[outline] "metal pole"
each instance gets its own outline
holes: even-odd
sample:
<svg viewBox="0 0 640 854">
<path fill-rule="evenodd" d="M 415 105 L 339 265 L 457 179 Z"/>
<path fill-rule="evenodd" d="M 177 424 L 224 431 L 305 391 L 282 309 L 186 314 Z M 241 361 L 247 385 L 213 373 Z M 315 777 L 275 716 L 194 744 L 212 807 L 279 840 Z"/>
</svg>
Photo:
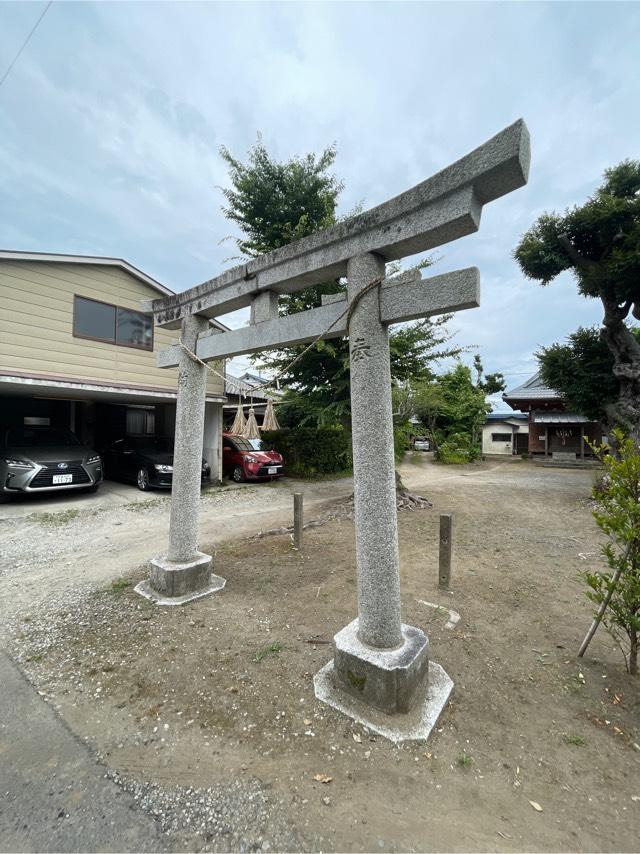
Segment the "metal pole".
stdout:
<svg viewBox="0 0 640 854">
<path fill-rule="evenodd" d="M 380 322 L 379 289 L 374 288 L 362 298 L 354 311 L 349 327 L 351 405 L 358 598 L 358 629 L 360 641 L 372 647 L 395 648 L 402 644 L 395 474 L 391 393 L 390 354 L 387 328 Z M 374 280 L 384 276 L 384 260 L 371 252 L 351 258 L 347 267 L 349 301 Z"/>
</svg>

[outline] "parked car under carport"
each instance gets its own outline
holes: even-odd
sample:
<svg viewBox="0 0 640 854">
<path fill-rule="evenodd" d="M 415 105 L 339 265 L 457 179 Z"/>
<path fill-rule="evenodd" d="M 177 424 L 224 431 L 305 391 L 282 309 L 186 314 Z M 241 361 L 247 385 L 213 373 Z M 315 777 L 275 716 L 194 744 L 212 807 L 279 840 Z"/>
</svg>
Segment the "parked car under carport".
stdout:
<svg viewBox="0 0 640 854">
<path fill-rule="evenodd" d="M 3 430 L 0 440 L 0 492 L 5 494 L 35 493 L 62 490 L 81 490 L 95 493 L 103 477 L 102 458 L 91 448 L 82 444 L 75 434 L 66 429 L 43 426 L 23 426 Z"/>
<path fill-rule="evenodd" d="M 103 453 L 105 468 L 105 476 L 111 479 L 136 484 L 140 490 L 146 491 L 152 488 L 171 488 L 173 475 L 173 439 L 156 436 L 127 436 L 112 443 Z M 201 480 L 207 482 L 210 475 L 210 467 L 203 458 Z"/>
<path fill-rule="evenodd" d="M 261 439 L 247 439 L 236 434 L 223 433 L 223 474 L 228 476 L 236 482 L 249 481 L 272 480 L 282 476 L 284 468 L 283 456 L 274 450 L 265 450 Z"/>
</svg>

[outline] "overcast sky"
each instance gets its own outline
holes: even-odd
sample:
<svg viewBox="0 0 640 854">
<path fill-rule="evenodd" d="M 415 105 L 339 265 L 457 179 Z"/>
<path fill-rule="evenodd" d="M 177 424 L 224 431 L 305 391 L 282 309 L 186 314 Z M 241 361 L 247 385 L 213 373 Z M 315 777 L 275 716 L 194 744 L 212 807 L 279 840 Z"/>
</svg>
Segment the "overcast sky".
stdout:
<svg viewBox="0 0 640 854">
<path fill-rule="evenodd" d="M 640 4 L 631 3 L 232 3 L 144 2 L 58 3 L 53 4 L 0 90 L 0 248 L 123 257 L 177 292 L 224 271 L 234 247 L 219 240 L 235 231 L 220 210 L 227 172 L 217 150 L 222 143 L 242 159 L 260 131 L 270 151 L 280 159 L 338 144 L 336 172 L 343 181 L 342 214 L 361 201 L 366 209 L 414 185 L 523 116 L 533 139 L 529 186 L 485 207 L 479 233 L 440 248 L 435 273 L 470 265 L 481 267 L 482 308 L 458 314 L 451 323 L 460 344 L 478 346 L 487 371 L 503 371 L 512 387 L 536 369 L 532 352 L 600 319 L 599 303 L 579 297 L 569 276 L 546 289 L 524 280 L 510 254 L 520 236 L 541 212 L 581 202 L 597 186 L 604 168 L 640 154 Z M 44 7 L 45 2 L 0 2 L 0 78 Z"/>
</svg>

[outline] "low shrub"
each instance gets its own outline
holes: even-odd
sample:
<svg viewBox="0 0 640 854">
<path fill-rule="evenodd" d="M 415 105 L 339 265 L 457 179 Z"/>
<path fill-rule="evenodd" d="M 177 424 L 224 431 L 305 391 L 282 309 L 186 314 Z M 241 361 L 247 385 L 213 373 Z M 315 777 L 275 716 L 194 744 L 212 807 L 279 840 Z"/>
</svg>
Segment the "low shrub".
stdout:
<svg viewBox="0 0 640 854">
<path fill-rule="evenodd" d="M 320 475 L 341 473 L 350 469 L 352 463 L 350 437 L 343 427 L 337 425 L 328 427 L 299 427 L 274 431 L 266 431 L 262 433 L 262 439 L 267 445 L 276 449 L 284 456 L 285 473 L 306 477 L 312 477 Z"/>
<path fill-rule="evenodd" d="M 462 433 L 456 433 L 451 435 L 443 442 L 439 444 L 437 452 L 437 457 L 440 462 L 447 464 L 463 464 L 471 462 L 479 458 L 480 454 L 480 449 L 473 444 L 470 437 L 466 434 Z"/>
<path fill-rule="evenodd" d="M 394 424 L 394 455 L 396 464 L 400 463 L 404 457 L 406 451 L 410 449 L 410 437 L 416 429 L 408 422 L 403 423 Z"/>
</svg>

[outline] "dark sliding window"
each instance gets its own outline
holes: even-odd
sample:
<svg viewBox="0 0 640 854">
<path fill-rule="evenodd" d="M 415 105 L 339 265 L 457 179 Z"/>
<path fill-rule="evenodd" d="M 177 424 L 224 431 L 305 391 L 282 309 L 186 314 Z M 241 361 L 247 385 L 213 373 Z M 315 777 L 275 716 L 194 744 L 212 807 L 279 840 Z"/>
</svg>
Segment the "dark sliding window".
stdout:
<svg viewBox="0 0 640 854">
<path fill-rule="evenodd" d="M 116 310 L 114 306 L 92 300 L 79 297 L 75 297 L 74 312 L 74 335 L 108 341 L 115 342 L 115 324 Z"/>
<path fill-rule="evenodd" d="M 117 308 L 116 343 L 146 349 L 152 349 L 153 324 L 152 317 L 149 315 L 127 309 Z"/>
<path fill-rule="evenodd" d="M 120 345 L 149 350 L 153 350 L 153 320 L 151 315 L 75 295 L 74 302 L 74 311 L 73 334 L 77 337 L 103 341 Z"/>
</svg>

